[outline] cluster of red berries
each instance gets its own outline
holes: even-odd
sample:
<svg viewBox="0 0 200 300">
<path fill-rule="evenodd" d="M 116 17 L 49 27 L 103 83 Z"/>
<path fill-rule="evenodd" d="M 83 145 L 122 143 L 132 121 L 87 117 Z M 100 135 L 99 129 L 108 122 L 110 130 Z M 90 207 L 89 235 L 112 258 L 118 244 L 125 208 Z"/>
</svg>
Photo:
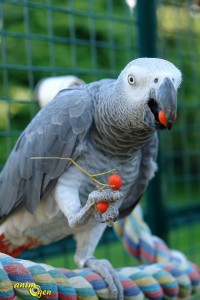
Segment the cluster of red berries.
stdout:
<svg viewBox="0 0 200 300">
<path fill-rule="evenodd" d="M 116 174 L 112 174 L 108 179 L 108 183 L 111 188 L 111 189 L 115 190 L 119 190 L 121 188 L 122 184 L 122 180 L 120 175 Z M 103 213 L 108 209 L 109 205 L 109 203 L 107 202 L 100 201 L 102 202 L 98 202 L 96 206 L 98 211 L 102 213 Z"/>
</svg>

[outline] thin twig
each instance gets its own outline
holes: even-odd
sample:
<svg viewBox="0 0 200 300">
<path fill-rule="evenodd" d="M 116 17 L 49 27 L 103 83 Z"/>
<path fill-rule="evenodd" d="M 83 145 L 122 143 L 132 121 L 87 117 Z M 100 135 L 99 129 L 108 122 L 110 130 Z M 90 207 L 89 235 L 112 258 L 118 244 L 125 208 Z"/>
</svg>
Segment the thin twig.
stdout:
<svg viewBox="0 0 200 300">
<path fill-rule="evenodd" d="M 116 170 L 117 169 L 112 169 L 108 171 L 101 173 L 97 174 L 93 174 L 93 175 L 89 173 L 77 164 L 73 159 L 66 157 L 31 157 L 32 160 L 47 159 L 52 159 L 67 160 L 71 162 L 73 164 L 82 172 L 92 180 L 94 184 L 97 188 L 100 192 L 101 191 L 106 187 L 112 187 L 108 184 L 106 184 L 102 183 L 98 180 L 93 177 L 102 176 L 108 174 Z M 101 188 L 98 186 L 99 184 L 101 187 Z"/>
</svg>

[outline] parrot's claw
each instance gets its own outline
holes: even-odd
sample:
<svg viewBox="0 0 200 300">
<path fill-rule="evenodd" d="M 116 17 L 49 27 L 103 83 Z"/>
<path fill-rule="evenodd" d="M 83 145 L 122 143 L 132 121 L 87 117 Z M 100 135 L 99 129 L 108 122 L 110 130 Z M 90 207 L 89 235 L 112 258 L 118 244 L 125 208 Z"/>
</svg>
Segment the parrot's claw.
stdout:
<svg viewBox="0 0 200 300">
<path fill-rule="evenodd" d="M 117 203 L 111 203 L 105 213 L 102 214 L 102 218 L 105 223 L 110 227 L 112 227 L 114 222 L 117 220 L 119 213 L 119 204 Z"/>
<path fill-rule="evenodd" d="M 103 201 L 111 203 L 121 200 L 122 196 L 123 196 L 122 192 L 121 192 L 117 190 L 105 189 L 101 191 L 97 190 L 92 191 L 89 195 L 88 198 L 89 201 L 93 203 L 91 204 L 96 204 L 101 201 Z"/>
<path fill-rule="evenodd" d="M 93 258 L 91 258 L 86 261 L 85 266 L 90 268 L 94 271 L 98 273 L 104 279 L 108 286 L 110 292 L 109 299 L 111 299 L 120 300 L 124 298 L 123 295 L 123 288 L 116 272 L 111 265 L 108 260 L 102 259 L 101 260 Z"/>
<path fill-rule="evenodd" d="M 108 202 L 109 206 L 107 210 L 103 213 L 98 212 L 96 208 L 95 209 L 95 219 L 98 221 L 105 223 L 110 227 L 112 227 L 114 222 L 117 220 L 119 213 L 119 208 L 122 202 L 123 193 L 119 191 L 118 190 L 114 191 L 110 189 L 106 189 L 102 191 L 100 191 L 96 190 L 90 193 L 88 200 L 94 205 L 98 203 L 99 202 Z"/>
</svg>

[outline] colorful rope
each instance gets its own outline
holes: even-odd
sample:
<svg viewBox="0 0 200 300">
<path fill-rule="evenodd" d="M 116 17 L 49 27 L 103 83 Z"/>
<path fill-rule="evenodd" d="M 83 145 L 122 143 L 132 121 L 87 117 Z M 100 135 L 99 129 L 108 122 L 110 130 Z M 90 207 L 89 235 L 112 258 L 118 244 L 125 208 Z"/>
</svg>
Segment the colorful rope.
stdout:
<svg viewBox="0 0 200 300">
<path fill-rule="evenodd" d="M 128 267 L 116 270 L 120 280 L 124 288 L 124 300 L 140 300 L 149 299 L 153 300 L 186 298 L 190 295 L 198 290 L 200 285 L 200 275 L 198 267 L 190 263 L 183 254 L 177 251 L 170 251 L 164 242 L 160 239 L 152 235 L 147 225 L 144 223 L 141 208 L 138 206 L 130 216 L 115 223 L 115 228 L 116 232 L 122 240 L 128 252 L 139 259 L 143 264 L 138 267 Z M 27 260 L 15 259 L 0 252 L 0 299 L 5 300 L 35 299 L 38 298 L 52 300 L 60 299 L 63 300 L 93 300 L 100 299 L 105 300 L 109 299 L 109 291 L 107 285 L 102 277 L 91 270 L 87 268 L 79 270 L 60 269 L 44 264 L 38 264 Z"/>
<path fill-rule="evenodd" d="M 0 299 L 5 299 L 9 300 L 18 299 L 31 299 L 38 298 L 42 295 L 41 299 L 45 299 L 78 300 L 76 299 L 84 300 L 109 299 L 109 291 L 105 282 L 102 277 L 91 270 L 87 268 L 80 270 L 57 269 L 45 264 L 37 264 L 27 260 L 15 259 L 7 255 L 0 253 Z M 162 290 L 160 286 L 153 277 L 138 268 L 128 268 L 124 272 L 123 269 L 117 270 L 119 277 L 124 288 L 124 300 L 141 300 L 145 299 L 145 296 L 152 295 L 154 299 L 162 299 Z M 152 285 L 151 289 L 144 288 L 142 280 L 148 280 L 149 285 Z"/>
<path fill-rule="evenodd" d="M 76 270 L 60 269 L 54 268 L 45 264 L 39 264 L 26 260 L 16 259 L 4 254 L 0 254 L 0 299 L 32 299 L 40 297 L 42 294 L 42 299 L 48 299 L 75 300 L 80 299 L 82 300 L 109 299 L 109 291 L 105 282 L 102 277 L 91 270 L 87 268 L 80 270 Z M 133 300 L 152 299 L 156 300 L 167 299 L 176 299 L 179 293 L 179 287 L 180 283 L 185 284 L 191 284 L 186 275 L 182 276 L 182 281 L 178 282 L 174 276 L 170 273 L 171 269 L 165 270 L 161 264 L 153 264 L 153 265 L 136 267 L 129 267 L 116 270 L 124 288 L 124 300 Z M 182 297 L 189 296 L 186 292 Z"/>
<path fill-rule="evenodd" d="M 198 267 L 188 261 L 182 253 L 178 251 L 171 251 L 164 242 L 164 241 L 157 237 L 153 236 L 148 226 L 144 221 L 141 207 L 138 205 L 130 215 L 122 220 L 118 220 L 115 224 L 114 227 L 117 234 L 122 240 L 125 247 L 129 254 L 135 257 L 143 264 L 140 268 L 155 278 L 157 282 L 159 282 L 162 287 L 165 299 L 173 299 L 176 297 L 185 298 L 195 292 L 200 288 L 200 276 Z M 172 277 L 175 281 L 170 281 Z M 171 275 L 171 278 L 167 276 Z"/>
</svg>

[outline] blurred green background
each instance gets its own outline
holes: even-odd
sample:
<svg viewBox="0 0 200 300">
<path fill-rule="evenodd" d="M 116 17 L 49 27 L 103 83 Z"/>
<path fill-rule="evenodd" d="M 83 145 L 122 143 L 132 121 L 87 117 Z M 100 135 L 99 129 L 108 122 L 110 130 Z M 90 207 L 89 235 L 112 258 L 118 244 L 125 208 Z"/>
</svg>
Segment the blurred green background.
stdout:
<svg viewBox="0 0 200 300">
<path fill-rule="evenodd" d="M 153 232 L 165 239 L 170 247 L 178 249 L 185 253 L 190 260 L 200 264 L 200 183 L 200 106 L 200 90 L 199 86 L 200 70 L 200 12 L 199 1 L 152 1 L 155 5 L 151 11 L 146 6 L 148 1 L 139 0 L 137 6 L 131 11 L 127 4 L 122 0 L 103 0 L 99 1 L 91 0 L 34 0 L 30 1 L 0 0 L 0 133 L 0 167 L 2 168 L 9 153 L 20 133 L 39 109 L 35 92 L 35 87 L 38 81 L 45 77 L 61 75 L 76 75 L 87 82 L 107 77 L 115 78 L 124 66 L 131 60 L 140 56 L 155 56 L 167 59 L 174 63 L 183 72 L 183 81 L 179 94 L 177 121 L 171 132 L 160 132 L 160 146 L 159 169 L 157 177 L 148 190 L 142 202 L 145 212 L 145 216 Z M 25 253 L 23 257 L 35 260 L 44 261 L 56 266 L 74 267 L 73 256 L 74 243 L 70 238 L 55 244 Z M 97 257 L 106 257 L 117 267 L 134 264 L 114 235 L 112 230 L 108 230 L 96 253 Z"/>
</svg>

